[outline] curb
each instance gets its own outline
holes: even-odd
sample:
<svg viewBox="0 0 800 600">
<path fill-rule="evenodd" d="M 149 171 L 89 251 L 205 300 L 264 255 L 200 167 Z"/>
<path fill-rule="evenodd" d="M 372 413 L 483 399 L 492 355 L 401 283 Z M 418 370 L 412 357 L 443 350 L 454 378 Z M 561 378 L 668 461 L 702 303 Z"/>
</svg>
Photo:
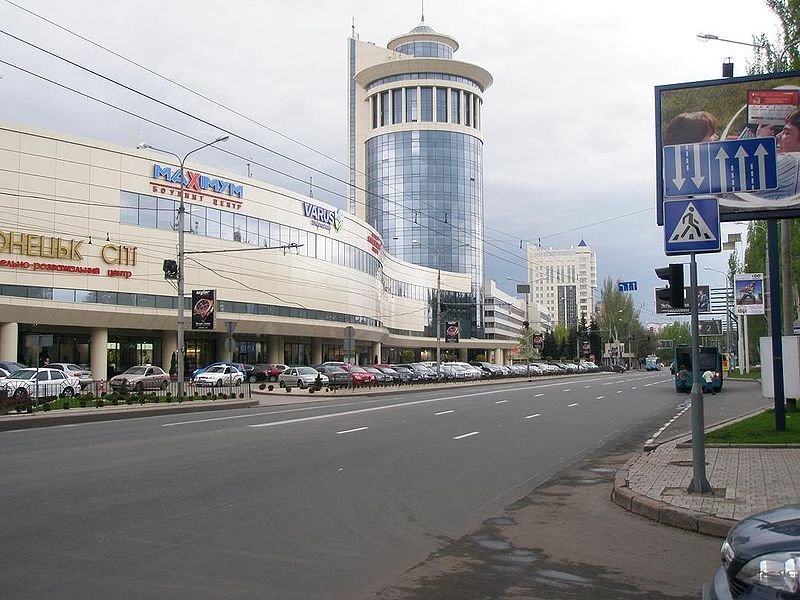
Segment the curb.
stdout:
<svg viewBox="0 0 800 600">
<path fill-rule="evenodd" d="M 258 399 L 240 401 L 194 401 L 177 404 L 154 405 L 147 407 L 119 408 L 115 407 L 102 409 L 93 408 L 52 411 L 45 413 L 29 414 L 25 413 L 18 415 L 11 414 L 0 416 L 0 431 L 10 431 L 82 423 L 117 420 L 165 415 L 255 407 L 259 405 Z"/>
<path fill-rule="evenodd" d="M 725 538 L 730 529 L 737 521 L 718 517 L 676 507 L 634 492 L 628 485 L 629 466 L 637 459 L 633 458 L 621 469 L 615 474 L 611 498 L 614 503 L 628 511 L 662 524 L 719 538 Z"/>
</svg>

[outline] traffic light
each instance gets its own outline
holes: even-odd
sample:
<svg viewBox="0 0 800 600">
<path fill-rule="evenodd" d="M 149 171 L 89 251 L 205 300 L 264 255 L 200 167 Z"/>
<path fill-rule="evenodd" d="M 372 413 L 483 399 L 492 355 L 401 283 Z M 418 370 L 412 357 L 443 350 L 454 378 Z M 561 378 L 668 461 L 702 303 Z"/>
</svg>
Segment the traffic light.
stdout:
<svg viewBox="0 0 800 600">
<path fill-rule="evenodd" d="M 654 270 L 658 278 L 669 281 L 669 286 L 665 288 L 657 289 L 656 294 L 657 299 L 667 302 L 674 308 L 685 308 L 684 295 L 684 273 L 683 264 L 678 263 L 676 264 L 671 264 L 667 267 L 658 268 Z"/>
<path fill-rule="evenodd" d="M 173 260 L 163 260 L 163 270 L 165 279 L 170 280 L 178 280 L 178 266 L 177 261 Z"/>
</svg>

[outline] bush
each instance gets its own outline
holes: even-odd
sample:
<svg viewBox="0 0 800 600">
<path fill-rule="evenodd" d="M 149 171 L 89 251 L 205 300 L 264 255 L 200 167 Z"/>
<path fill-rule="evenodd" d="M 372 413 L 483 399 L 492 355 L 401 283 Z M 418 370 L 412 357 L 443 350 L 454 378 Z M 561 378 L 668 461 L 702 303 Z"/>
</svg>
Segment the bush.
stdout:
<svg viewBox="0 0 800 600">
<path fill-rule="evenodd" d="M 103 407 L 105 403 L 103 399 L 101 398 L 99 398 L 95 400 L 95 407 L 97 408 L 101 408 Z"/>
<path fill-rule="evenodd" d="M 63 406 L 61 407 L 65 410 L 71 409 L 70 408 L 70 400 L 69 398 L 65 398 L 63 401 Z"/>
</svg>

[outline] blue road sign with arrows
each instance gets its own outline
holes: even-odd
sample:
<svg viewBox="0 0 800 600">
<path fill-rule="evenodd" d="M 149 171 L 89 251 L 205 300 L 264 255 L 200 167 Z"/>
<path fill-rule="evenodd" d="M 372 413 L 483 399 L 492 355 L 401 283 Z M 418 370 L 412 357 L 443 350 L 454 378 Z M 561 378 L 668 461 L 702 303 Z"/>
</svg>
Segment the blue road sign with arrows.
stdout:
<svg viewBox="0 0 800 600">
<path fill-rule="evenodd" d="M 664 201 L 664 221 L 665 255 L 720 252 L 721 248 L 719 209 L 718 199 L 714 197 L 700 197 L 696 198 Z"/>
<path fill-rule="evenodd" d="M 708 194 L 728 193 L 740 191 L 763 191 L 777 188 L 776 141 L 775 137 L 767 137 L 667 146 L 663 147 L 663 168 L 664 192 L 666 197 L 675 197 Z"/>
</svg>

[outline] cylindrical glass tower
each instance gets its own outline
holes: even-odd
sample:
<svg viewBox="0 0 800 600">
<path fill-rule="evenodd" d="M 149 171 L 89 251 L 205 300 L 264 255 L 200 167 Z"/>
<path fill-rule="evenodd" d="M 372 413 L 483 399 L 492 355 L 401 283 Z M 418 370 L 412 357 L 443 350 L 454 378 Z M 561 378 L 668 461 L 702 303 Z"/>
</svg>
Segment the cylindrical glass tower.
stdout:
<svg viewBox="0 0 800 600">
<path fill-rule="evenodd" d="M 475 307 L 472 322 L 473 330 L 482 328 L 483 246 L 483 140 L 481 135 L 483 94 L 492 82 L 491 74 L 480 67 L 452 59 L 458 47 L 456 40 L 421 23 L 410 32 L 392 39 L 386 50 L 351 39 L 350 64 L 354 83 L 351 87 L 351 211 L 365 219 L 381 233 L 386 250 L 398 257 L 418 265 L 471 274 Z"/>
</svg>

